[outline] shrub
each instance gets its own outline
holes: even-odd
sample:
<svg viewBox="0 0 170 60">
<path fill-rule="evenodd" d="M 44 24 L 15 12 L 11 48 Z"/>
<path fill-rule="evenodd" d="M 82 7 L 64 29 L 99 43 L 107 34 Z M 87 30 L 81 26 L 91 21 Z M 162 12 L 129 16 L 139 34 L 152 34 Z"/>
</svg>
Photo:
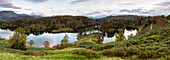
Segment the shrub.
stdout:
<svg viewBox="0 0 170 60">
<path fill-rule="evenodd" d="M 26 50 L 26 45 L 24 41 L 22 41 L 20 45 L 20 50 Z"/>
<path fill-rule="evenodd" d="M 20 43 L 18 42 L 14 43 L 11 47 L 11 48 L 16 49 L 20 49 L 20 46 L 19 48 Z"/>
<path fill-rule="evenodd" d="M 88 57 L 89 58 L 98 58 L 99 56 L 99 54 L 95 51 L 87 49 L 82 49 L 80 50 L 73 50 L 75 51 L 71 53 L 73 54 L 84 55 Z"/>
<path fill-rule="evenodd" d="M 26 50 L 26 46 L 24 41 L 20 42 L 17 42 L 12 45 L 11 48 L 23 50 Z"/>
<path fill-rule="evenodd" d="M 155 51 L 151 50 L 144 50 L 146 51 L 142 51 L 138 53 L 138 57 L 141 58 L 157 58 L 162 56 L 158 56 L 160 55 Z"/>
<path fill-rule="evenodd" d="M 123 57 L 135 55 L 139 52 L 140 52 L 140 50 L 136 48 L 131 47 L 127 48 L 119 47 L 121 48 L 115 48 L 104 50 L 100 53 L 103 54 L 104 56 L 115 57 L 113 56 L 119 57 Z"/>
<path fill-rule="evenodd" d="M 62 49 L 70 47 L 74 47 L 75 45 L 75 43 L 63 43 L 53 46 L 53 48 Z"/>
</svg>

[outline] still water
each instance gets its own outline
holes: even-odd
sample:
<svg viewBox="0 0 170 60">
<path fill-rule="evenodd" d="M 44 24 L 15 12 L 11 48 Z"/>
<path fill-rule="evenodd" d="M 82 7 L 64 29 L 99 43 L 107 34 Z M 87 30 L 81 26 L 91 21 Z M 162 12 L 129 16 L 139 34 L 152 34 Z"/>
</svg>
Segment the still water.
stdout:
<svg viewBox="0 0 170 60">
<path fill-rule="evenodd" d="M 49 41 L 50 43 L 51 48 L 53 46 L 61 43 L 61 41 L 66 34 L 69 36 L 69 42 L 72 43 L 73 43 L 79 39 L 77 39 L 78 37 L 77 38 L 78 33 L 44 33 L 40 35 L 29 34 L 27 38 L 27 41 L 34 40 L 35 45 L 34 43 L 33 46 L 45 47 L 43 45 L 44 40 L 45 41 Z M 12 31 L 8 30 L 4 30 L 0 29 L 0 37 L 7 39 L 11 39 L 9 38 L 15 33 Z M 114 33 L 108 34 L 109 33 L 105 33 L 105 35 L 103 37 L 103 43 L 114 42 L 115 38 Z M 136 35 L 137 31 L 136 29 L 134 30 L 129 30 L 125 29 L 124 32 L 124 36 L 125 34 L 126 39 L 128 39 L 127 36 L 131 34 Z M 103 33 L 97 30 L 94 30 L 90 32 L 88 31 L 83 33 L 89 34 L 92 33 Z"/>
</svg>

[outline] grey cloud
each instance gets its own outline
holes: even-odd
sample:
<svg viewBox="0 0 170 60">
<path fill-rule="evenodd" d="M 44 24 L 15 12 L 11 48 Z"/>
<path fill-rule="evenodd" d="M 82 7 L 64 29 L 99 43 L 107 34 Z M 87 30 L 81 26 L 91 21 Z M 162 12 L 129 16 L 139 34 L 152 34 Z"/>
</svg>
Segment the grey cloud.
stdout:
<svg viewBox="0 0 170 60">
<path fill-rule="evenodd" d="M 77 1 L 73 1 L 70 3 L 74 5 L 82 2 L 87 2 L 92 1 L 94 0 L 75 0 Z"/>
<path fill-rule="evenodd" d="M 25 0 L 27 1 L 35 3 L 46 2 L 50 0 Z"/>
<path fill-rule="evenodd" d="M 156 11 L 154 10 L 148 10 L 151 11 Z"/>
<path fill-rule="evenodd" d="M 14 6 L 13 4 L 5 0 L 0 0 L 0 7 L 7 8 L 20 9 L 22 8 L 20 7 Z"/>
<path fill-rule="evenodd" d="M 138 9 L 131 9 L 133 10 L 123 9 L 119 11 L 122 12 L 134 13 L 147 14 L 151 13 L 152 12 L 156 10 L 152 10 L 142 11 L 144 10 L 140 8 Z"/>
<path fill-rule="evenodd" d="M 131 12 L 131 11 L 127 9 L 124 9 L 120 10 L 120 12 Z"/>
<path fill-rule="evenodd" d="M 89 13 L 83 15 L 94 15 L 104 13 L 110 13 L 114 11 L 112 10 L 104 10 L 100 11 L 96 11 Z M 79 12 L 78 10 L 77 12 Z"/>
<path fill-rule="evenodd" d="M 148 12 L 139 12 L 142 14 L 149 14 L 151 12 L 146 11 Z"/>
<path fill-rule="evenodd" d="M 161 3 L 155 5 L 166 6 L 170 6 L 170 2 L 163 2 Z"/>
<path fill-rule="evenodd" d="M 103 10 L 103 12 L 105 12 L 110 13 L 114 11 L 112 10 Z"/>
<path fill-rule="evenodd" d="M 141 12 L 142 9 L 140 8 L 138 9 L 134 9 L 130 10 L 126 9 L 120 10 L 120 12 L 131 12 L 129 13 L 137 12 Z"/>
</svg>

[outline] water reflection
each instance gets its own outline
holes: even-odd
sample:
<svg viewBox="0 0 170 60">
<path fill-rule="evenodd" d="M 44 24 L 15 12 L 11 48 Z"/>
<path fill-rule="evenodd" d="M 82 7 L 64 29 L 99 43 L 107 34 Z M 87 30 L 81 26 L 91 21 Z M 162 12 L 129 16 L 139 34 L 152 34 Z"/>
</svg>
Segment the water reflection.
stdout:
<svg viewBox="0 0 170 60">
<path fill-rule="evenodd" d="M 53 46 L 61 43 L 61 41 L 65 35 L 66 34 L 69 36 L 69 40 L 68 38 L 70 44 L 71 43 L 75 43 L 73 42 L 77 41 L 77 33 L 59 33 L 54 34 L 50 33 L 45 33 L 41 35 L 36 35 L 38 36 L 31 34 L 28 36 L 28 41 L 33 40 L 34 40 L 35 44 L 32 46 L 41 46 L 42 48 L 43 44 L 44 41 L 49 41 L 50 42 L 50 46 Z"/>
<path fill-rule="evenodd" d="M 9 39 L 10 37 L 11 36 L 12 36 L 14 32 L 10 31 L 9 29 L 5 30 L 0 29 L 0 35 L 2 38 Z"/>
<path fill-rule="evenodd" d="M 115 32 L 107 33 L 107 31 L 104 35 L 103 42 L 102 43 L 114 42 L 115 40 L 115 33 L 119 33 L 117 31 Z M 137 29 L 133 30 L 129 30 L 125 29 L 124 31 L 124 35 L 127 40 L 128 38 L 128 36 L 132 34 L 135 35 L 136 35 L 137 31 Z"/>
<path fill-rule="evenodd" d="M 38 32 L 38 34 L 29 34 L 28 36 L 28 40 L 26 41 L 34 40 L 35 45 L 34 43 L 33 46 L 37 46 L 44 47 L 43 45 L 44 41 L 49 41 L 50 43 L 51 48 L 53 46 L 61 43 L 61 41 L 65 35 L 66 34 L 69 36 L 69 43 L 73 43 L 78 40 L 77 37 L 78 39 L 77 35 L 81 34 L 82 35 L 94 33 L 103 33 L 101 31 L 95 30 L 91 30 L 93 31 L 89 31 L 78 33 L 39 33 L 41 34 L 40 36 Z M 104 40 L 103 41 L 102 43 L 114 42 L 115 41 L 115 37 L 114 34 L 119 32 L 114 32 L 108 33 L 110 32 L 106 32 L 102 35 L 104 36 L 100 38 Z M 4 30 L 0 29 L 0 35 L 2 38 L 9 39 L 10 37 L 11 36 L 12 36 L 14 32 L 9 30 Z M 133 35 L 136 35 L 137 31 L 136 29 L 134 30 L 129 30 L 125 29 L 124 32 L 124 34 L 127 40 L 128 34 L 129 36 L 132 32 Z"/>
</svg>

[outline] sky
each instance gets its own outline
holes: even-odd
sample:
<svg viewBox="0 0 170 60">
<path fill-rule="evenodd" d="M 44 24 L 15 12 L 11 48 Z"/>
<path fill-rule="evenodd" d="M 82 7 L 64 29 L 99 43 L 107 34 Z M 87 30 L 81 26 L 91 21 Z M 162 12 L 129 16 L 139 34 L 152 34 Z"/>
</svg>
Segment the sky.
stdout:
<svg viewBox="0 0 170 60">
<path fill-rule="evenodd" d="M 144 16 L 153 15 L 169 15 L 170 13 L 170 0 L 0 0 L 0 11 L 13 11 L 17 13 L 24 14 L 35 15 L 50 16 L 63 15 L 84 16 L 92 16 L 92 17 L 96 16 L 100 16 L 117 15 L 146 15 Z"/>
</svg>

